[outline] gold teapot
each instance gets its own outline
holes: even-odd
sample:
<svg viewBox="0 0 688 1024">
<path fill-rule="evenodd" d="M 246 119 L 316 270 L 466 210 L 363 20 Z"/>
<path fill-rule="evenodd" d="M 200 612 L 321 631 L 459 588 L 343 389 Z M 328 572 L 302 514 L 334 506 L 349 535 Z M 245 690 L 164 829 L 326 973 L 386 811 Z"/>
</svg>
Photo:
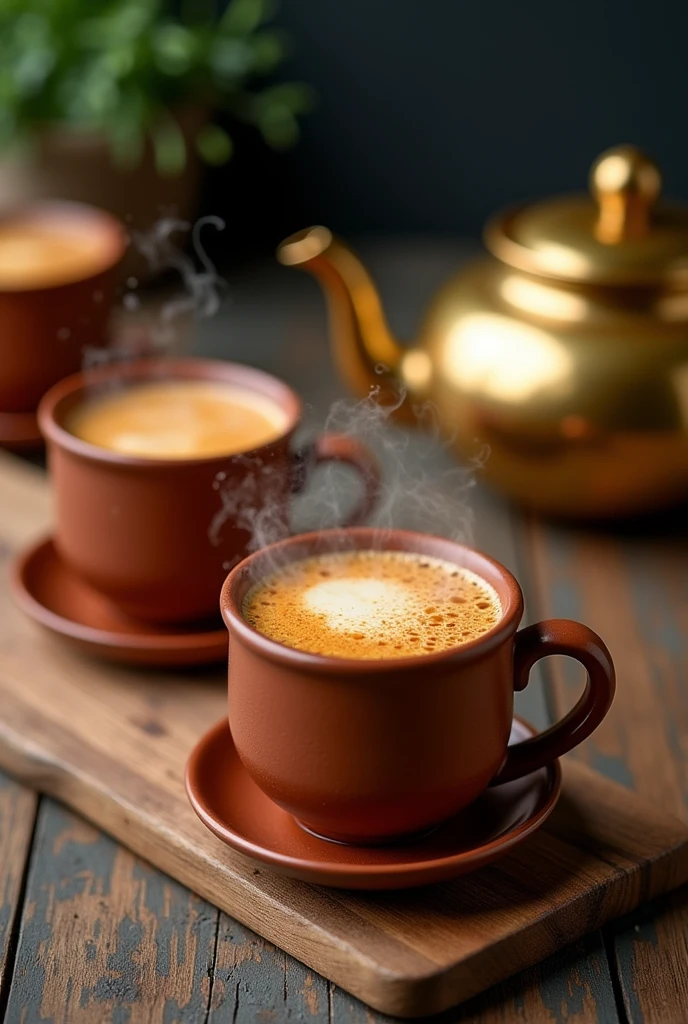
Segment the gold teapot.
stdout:
<svg viewBox="0 0 688 1024">
<path fill-rule="evenodd" d="M 305 268 L 320 280 L 329 298 L 334 353 L 341 375 L 358 395 L 367 395 L 374 384 L 383 403 L 405 394 L 395 414 L 410 421 L 426 401 L 432 401 L 441 427 L 464 459 L 474 458 L 481 445 L 490 445 L 483 475 L 496 487 L 525 505 L 548 513 L 570 517 L 604 517 L 637 513 L 675 502 L 688 494 L 688 207 L 660 203 L 661 176 L 655 164 L 637 148 L 624 146 L 606 151 L 595 162 L 590 173 L 590 193 L 553 198 L 502 213 L 488 223 L 483 237 L 491 254 L 464 267 L 441 288 L 426 314 L 417 346 L 405 348 L 390 333 L 374 283 L 357 257 L 325 227 L 313 227 L 284 240 L 277 252 L 282 264 Z"/>
</svg>

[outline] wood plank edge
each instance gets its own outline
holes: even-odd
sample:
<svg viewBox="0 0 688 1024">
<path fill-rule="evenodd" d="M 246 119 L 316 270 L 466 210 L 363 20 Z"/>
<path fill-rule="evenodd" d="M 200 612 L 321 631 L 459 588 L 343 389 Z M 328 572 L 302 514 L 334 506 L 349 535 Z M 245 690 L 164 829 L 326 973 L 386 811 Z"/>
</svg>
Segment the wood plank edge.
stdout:
<svg viewBox="0 0 688 1024">
<path fill-rule="evenodd" d="M 688 882 L 688 838 L 684 838 L 654 858 L 645 860 L 629 870 L 618 868 L 618 875 L 599 885 L 596 911 L 591 915 L 586 894 L 572 899 L 562 910 L 567 916 L 565 941 L 561 943 L 561 923 L 553 927 L 548 915 L 544 915 L 519 933 L 519 942 L 515 948 L 510 936 L 489 946 L 458 964 L 434 975 L 435 984 L 441 979 L 439 997 L 430 1001 L 418 986 L 419 999 L 415 998 L 415 988 L 418 983 L 414 981 L 414 1008 L 402 1016 L 411 1016 L 441 1012 L 482 992 L 487 987 L 478 980 L 487 968 L 492 978 L 490 985 L 504 981 L 521 971 L 534 966 L 548 957 L 642 905 L 674 890 Z M 499 976 L 495 975 L 494 960 L 505 965 L 499 968 Z M 626 878 L 627 884 L 619 888 L 619 878 Z M 383 1006 L 376 1006 L 384 1012 L 395 1012 Z"/>
<path fill-rule="evenodd" d="M 22 825 L 22 833 L 19 837 L 19 846 L 22 850 L 22 868 L 18 874 L 16 883 L 9 895 L 13 902 L 7 923 L 6 937 L 0 955 L 0 1020 L 3 1020 L 9 998 L 21 923 L 25 900 L 26 889 L 31 861 L 31 854 L 38 815 L 39 797 L 36 792 L 11 781 L 10 786 L 16 786 L 19 811 L 24 818 Z M 15 822 L 10 821 L 11 828 Z"/>
<path fill-rule="evenodd" d="M 231 856 L 247 866 L 247 877 L 236 874 L 232 881 L 243 900 L 235 904 L 228 899 L 219 905 L 216 890 L 207 880 L 207 870 L 217 863 L 203 853 L 204 861 L 190 840 L 184 840 L 170 830 L 167 843 L 161 842 L 166 830 L 162 823 L 152 827 L 145 813 L 105 787 L 97 791 L 89 774 L 80 785 L 73 769 L 47 758 L 24 737 L 15 736 L 0 721 L 0 765 L 18 779 L 63 802 L 157 868 L 165 872 L 267 940 L 321 974 L 324 949 L 329 957 L 327 978 L 364 1001 L 383 1010 L 397 1003 L 396 990 L 403 992 L 408 984 L 431 982 L 437 975 L 437 967 L 421 954 L 405 949 L 405 954 L 413 953 L 417 966 L 416 974 L 408 972 L 408 954 L 404 969 L 398 972 L 374 959 L 275 898 L 250 881 L 250 877 L 256 868 L 254 862 L 232 851 Z M 276 912 L 272 916 L 259 908 L 270 902 Z M 227 851 L 217 839 L 218 855 Z M 305 935 L 317 931 L 317 940 Z M 262 876 L 273 873 L 259 868 Z M 317 955 L 311 955 L 310 947 L 317 948 Z"/>
<path fill-rule="evenodd" d="M 683 837 L 664 853 L 628 871 L 617 867 L 618 877 L 629 879 L 618 897 L 612 892 L 615 878 L 600 886 L 596 912 L 591 915 L 586 895 L 572 899 L 568 905 L 565 942 L 561 942 L 561 926 L 555 929 L 546 914 L 523 931 L 515 951 L 510 937 L 449 968 L 440 968 L 419 954 L 415 971 L 396 972 L 308 920 L 273 899 L 275 915 L 267 914 L 250 898 L 235 905 L 228 900 L 220 908 L 315 970 L 323 974 L 323 950 L 326 954 L 326 976 L 333 982 L 383 1013 L 409 1017 L 440 1012 L 482 991 L 487 986 L 479 979 L 489 966 L 490 985 L 503 980 L 638 906 L 644 900 L 667 892 L 688 880 L 688 842 Z M 146 814 L 103 787 L 99 793 L 89 775 L 81 785 L 64 766 L 31 753 L 25 737 L 14 736 L 4 729 L 0 758 L 11 772 L 65 802 L 148 861 L 190 887 L 201 896 L 217 904 L 216 893 L 206 879 L 206 868 L 213 866 L 211 858 L 200 864 L 193 844 L 169 833 L 169 843 L 160 843 L 163 826 L 151 827 Z M 235 876 L 236 893 L 259 895 L 261 904 L 271 901 L 269 895 L 253 886 L 249 878 Z M 305 940 L 305 929 L 318 931 L 317 958 L 311 955 L 314 939 Z M 285 913 L 291 918 L 286 929 Z M 251 871 L 254 863 L 245 861 Z M 495 961 L 501 964 L 495 973 Z"/>
</svg>

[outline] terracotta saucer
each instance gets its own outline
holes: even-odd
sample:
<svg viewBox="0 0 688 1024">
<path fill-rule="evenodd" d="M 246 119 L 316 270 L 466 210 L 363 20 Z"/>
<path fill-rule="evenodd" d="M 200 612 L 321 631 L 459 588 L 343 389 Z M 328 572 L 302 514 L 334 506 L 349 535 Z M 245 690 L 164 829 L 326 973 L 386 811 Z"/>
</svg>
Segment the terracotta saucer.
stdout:
<svg viewBox="0 0 688 1024">
<path fill-rule="evenodd" d="M 387 889 L 408 888 L 445 880 L 477 869 L 498 858 L 541 826 L 557 803 L 561 785 L 561 772 L 558 762 L 523 779 L 489 789 L 472 806 L 423 837 L 395 845 L 372 847 L 345 845 L 321 839 L 303 830 L 288 813 L 272 802 L 249 777 L 236 753 L 227 722 L 223 720 L 206 733 L 192 752 L 186 770 L 186 789 L 193 808 L 209 830 L 234 849 L 281 872 L 308 882 L 349 889 Z M 523 721 L 513 720 L 511 742 L 534 736 L 535 730 Z"/>
<path fill-rule="evenodd" d="M 227 656 L 228 639 L 226 630 L 215 622 L 182 627 L 157 626 L 132 620 L 71 572 L 59 558 L 52 541 L 48 538 L 36 544 L 17 557 L 12 568 L 11 581 L 15 600 L 28 615 L 43 626 L 92 654 L 117 662 L 177 667 L 202 664 L 225 660 Z"/>
<path fill-rule="evenodd" d="M 35 450 L 43 445 L 43 438 L 39 430 L 35 412 L 18 413 L 14 412 L 0 412 L 0 447 L 15 451 Z"/>
</svg>

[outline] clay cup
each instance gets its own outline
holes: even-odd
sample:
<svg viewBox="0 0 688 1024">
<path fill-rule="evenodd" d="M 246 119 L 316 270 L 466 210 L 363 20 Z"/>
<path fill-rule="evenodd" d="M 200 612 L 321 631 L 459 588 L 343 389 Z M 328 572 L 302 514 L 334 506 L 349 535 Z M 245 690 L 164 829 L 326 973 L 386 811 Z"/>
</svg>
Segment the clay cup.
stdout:
<svg viewBox="0 0 688 1024">
<path fill-rule="evenodd" d="M 0 221 L 19 221 L 25 224 L 58 229 L 71 235 L 83 235 L 93 242 L 93 261 L 89 272 L 75 279 L 59 280 L 54 284 L 0 287 L 0 412 L 22 414 L 34 412 L 42 395 L 55 383 L 81 367 L 85 347 L 102 347 L 106 342 L 106 330 L 116 282 L 116 267 L 125 252 L 127 241 L 124 227 L 108 213 L 84 204 L 61 201 L 46 201 L 3 215 Z"/>
<path fill-rule="evenodd" d="M 587 738 L 605 717 L 613 698 L 615 679 L 611 656 L 601 639 L 584 625 L 556 618 L 518 630 L 523 611 L 522 591 L 511 573 L 488 556 L 449 540 L 413 532 L 364 528 L 323 531 L 291 538 L 252 554 L 229 574 L 221 594 L 221 609 L 229 634 L 229 724 L 238 754 L 256 784 L 307 829 L 327 839 L 364 844 L 389 842 L 427 830 L 470 804 L 487 787 L 516 779 L 552 762 Z M 475 572 L 495 588 L 502 604 L 502 618 L 480 637 L 453 648 L 412 657 L 376 661 L 335 658 L 298 651 L 268 639 L 250 626 L 242 616 L 242 602 L 250 587 L 281 564 L 334 550 L 371 549 L 408 551 L 444 559 Z M 552 654 L 565 654 L 579 661 L 588 672 L 585 692 L 565 718 L 534 738 L 508 747 L 515 690 L 525 689 L 534 663 Z"/>
<path fill-rule="evenodd" d="M 347 462 L 357 469 L 363 480 L 364 495 L 349 521 L 361 523 L 371 510 L 379 484 L 377 463 L 368 450 L 352 437 L 325 433 L 312 442 L 295 449 L 292 438 L 302 418 L 301 402 L 295 392 L 279 379 L 244 365 L 197 359 L 143 360 L 79 373 L 60 382 L 45 395 L 39 407 L 39 425 L 46 439 L 55 503 L 55 545 L 60 556 L 72 570 L 131 617 L 153 623 L 185 623 L 217 616 L 218 595 L 228 570 L 248 552 L 253 537 L 255 517 L 269 506 L 271 537 L 288 536 L 290 496 L 304 488 L 314 466 L 327 461 Z M 92 445 L 70 433 L 64 426 L 68 412 L 89 395 L 133 384 L 170 379 L 222 382 L 262 394 L 277 403 L 286 414 L 287 424 L 281 437 L 249 452 L 211 457 L 163 459 L 126 455 Z"/>
</svg>

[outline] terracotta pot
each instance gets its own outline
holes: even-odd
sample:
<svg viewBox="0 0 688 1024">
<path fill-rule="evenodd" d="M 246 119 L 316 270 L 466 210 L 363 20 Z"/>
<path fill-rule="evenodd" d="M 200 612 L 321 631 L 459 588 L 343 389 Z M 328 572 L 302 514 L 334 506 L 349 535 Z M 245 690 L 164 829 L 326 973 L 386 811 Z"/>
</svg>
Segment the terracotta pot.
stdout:
<svg viewBox="0 0 688 1024">
<path fill-rule="evenodd" d="M 292 538 L 253 554 L 230 573 L 221 594 L 221 608 L 229 633 L 229 725 L 238 754 L 257 786 L 313 833 L 338 841 L 362 843 L 385 842 L 429 828 L 469 805 L 486 787 L 527 775 L 570 750 L 593 732 L 609 710 L 616 684 L 610 654 L 599 637 L 583 625 L 566 620 L 551 620 L 517 631 L 523 610 L 522 592 L 512 574 L 489 557 L 448 540 L 411 532 L 358 529 L 324 531 Z M 261 636 L 241 617 L 242 602 L 249 588 L 278 565 L 320 553 L 346 549 L 402 550 L 438 557 L 467 568 L 488 581 L 498 593 L 504 611 L 499 622 L 476 640 L 433 654 L 377 661 L 333 658 L 295 650 Z M 585 692 L 571 713 L 547 732 L 507 748 L 513 716 L 513 692 L 525 688 L 533 663 L 551 654 L 565 654 L 581 662 L 589 673 Z"/>
<path fill-rule="evenodd" d="M 113 161 L 107 139 L 100 133 L 74 130 L 62 125 L 47 129 L 27 148 L 18 148 L 5 154 L 0 161 L 0 208 L 10 208 L 35 200 L 58 198 L 86 202 L 107 210 L 135 229 L 145 229 L 162 216 L 174 215 L 186 219 L 194 217 L 201 173 L 201 165 L 193 143 L 196 134 L 209 117 L 203 107 L 187 107 L 175 114 L 187 144 L 187 159 L 183 174 L 171 177 L 162 175 L 157 171 L 151 143 L 147 139 L 140 163 L 129 169 L 118 167 Z"/>
<path fill-rule="evenodd" d="M 248 552 L 260 512 L 270 514 L 269 530 L 276 537 L 288 535 L 290 495 L 304 486 L 314 465 L 330 460 L 350 462 L 363 476 L 365 494 L 351 521 L 362 522 L 371 507 L 378 485 L 377 464 L 366 448 L 351 438 L 327 434 L 295 451 L 291 440 L 301 420 L 301 400 L 285 383 L 256 369 L 231 363 L 189 359 L 185 360 L 144 360 L 77 374 L 57 384 L 44 398 L 39 407 L 39 425 L 46 438 L 55 500 L 56 522 L 54 540 L 59 555 L 75 573 L 133 617 L 150 622 L 186 622 L 217 614 L 218 596 L 228 569 Z M 252 451 L 234 455 L 179 459 L 159 459 L 126 455 L 92 445 L 71 434 L 64 425 L 68 413 L 89 395 L 137 382 L 164 379 L 207 380 L 226 383 L 259 393 L 277 403 L 285 412 L 287 425 L 281 437 Z"/>
<path fill-rule="evenodd" d="M 34 411 L 40 398 L 55 382 L 79 369 L 82 363 L 84 347 L 104 345 L 115 283 L 115 269 L 126 248 L 125 233 L 120 223 L 103 211 L 81 204 L 65 202 L 36 203 L 0 218 L 0 225 L 9 220 L 53 229 L 61 234 L 84 235 L 94 244 L 93 265 L 87 276 L 49 286 L 0 288 L 0 411 L 9 413 Z"/>
</svg>

